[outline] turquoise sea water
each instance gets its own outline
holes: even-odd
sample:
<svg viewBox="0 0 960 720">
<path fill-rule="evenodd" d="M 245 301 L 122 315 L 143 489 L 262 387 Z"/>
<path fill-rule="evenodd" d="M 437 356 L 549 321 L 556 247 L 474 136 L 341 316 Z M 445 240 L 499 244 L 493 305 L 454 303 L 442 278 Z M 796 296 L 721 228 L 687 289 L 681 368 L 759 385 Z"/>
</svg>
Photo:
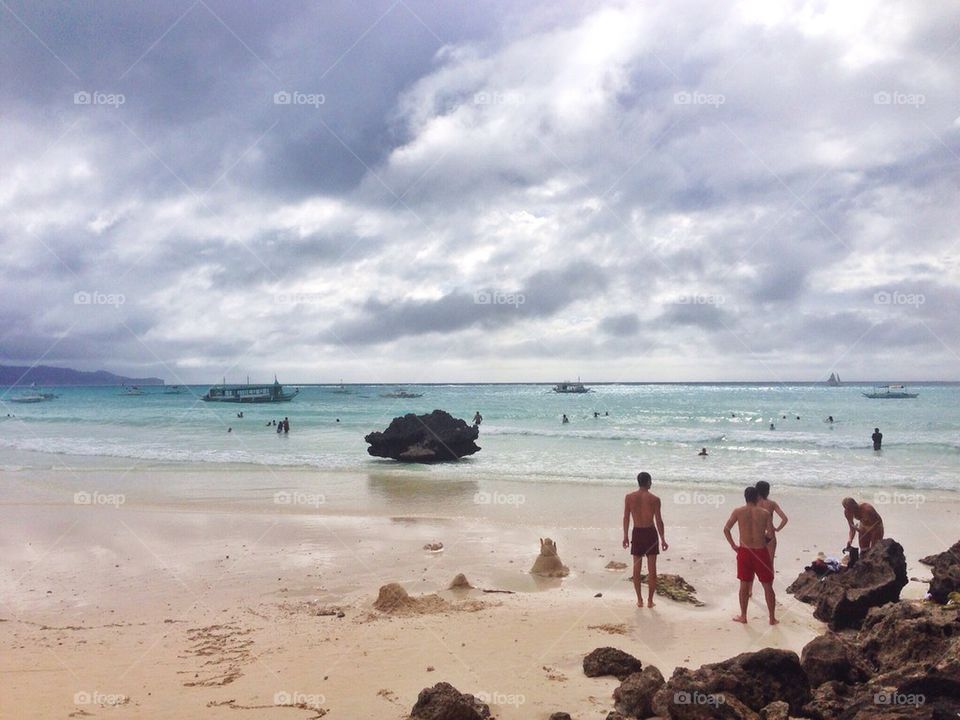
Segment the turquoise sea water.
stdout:
<svg viewBox="0 0 960 720">
<path fill-rule="evenodd" d="M 403 467 L 403 472 L 551 483 L 623 483 L 645 468 L 661 480 L 730 487 L 766 479 L 783 485 L 856 487 L 860 486 L 955 490 L 960 484 L 960 384 L 911 385 L 920 398 L 912 400 L 869 400 L 860 395 L 868 386 L 724 384 L 599 385 L 585 395 L 559 395 L 544 385 L 409 385 L 406 390 L 424 393 L 422 398 L 400 400 L 380 397 L 394 387 L 350 385 L 343 394 L 334 386 L 303 386 L 293 402 L 259 407 L 200 402 L 208 386 L 192 386 L 179 395 L 162 394 L 161 387 L 144 388 L 145 396 L 123 397 L 117 387 L 51 387 L 60 397 L 47 403 L 26 405 L 7 402 L 18 390 L 4 389 L 0 421 L 0 467 L 10 471 L 22 467 L 25 453 L 50 467 L 66 456 L 121 458 L 152 463 L 181 463 L 214 470 L 230 463 L 371 472 L 393 469 L 397 464 L 369 457 L 362 437 L 373 429 L 383 429 L 395 415 L 441 408 L 469 421 L 478 409 L 482 414 L 480 453 L 456 465 Z M 292 433 L 278 436 L 266 422 L 287 415 Z M 876 425 L 884 432 L 884 452 L 873 453 L 869 437 Z M 703 445 L 709 449 L 709 458 L 696 457 Z M 832 426 L 824 421 L 829 414 L 836 419 Z M 560 424 L 564 412 L 571 423 Z"/>
</svg>

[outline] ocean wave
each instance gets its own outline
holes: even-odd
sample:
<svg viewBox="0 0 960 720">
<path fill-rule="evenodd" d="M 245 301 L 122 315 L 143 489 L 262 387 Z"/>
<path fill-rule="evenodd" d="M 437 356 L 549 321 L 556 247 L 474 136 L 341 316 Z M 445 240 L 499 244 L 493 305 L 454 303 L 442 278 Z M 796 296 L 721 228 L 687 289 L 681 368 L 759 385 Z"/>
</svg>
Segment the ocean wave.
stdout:
<svg viewBox="0 0 960 720">
<path fill-rule="evenodd" d="M 736 446 L 742 449 L 753 445 L 782 447 L 786 449 L 807 448 L 832 449 L 860 449 L 870 446 L 870 438 L 830 433 L 813 433 L 790 431 L 755 431 L 731 430 L 722 434 L 713 430 L 692 428 L 632 429 L 623 428 L 590 430 L 561 428 L 555 429 L 483 426 L 481 435 L 502 436 L 519 436 L 553 438 L 574 438 L 591 440 L 710 445 L 724 444 L 724 447 Z M 945 436 L 933 437 L 912 435 L 900 440 L 884 440 L 884 448 L 925 448 L 933 450 L 960 451 L 960 440 Z"/>
</svg>

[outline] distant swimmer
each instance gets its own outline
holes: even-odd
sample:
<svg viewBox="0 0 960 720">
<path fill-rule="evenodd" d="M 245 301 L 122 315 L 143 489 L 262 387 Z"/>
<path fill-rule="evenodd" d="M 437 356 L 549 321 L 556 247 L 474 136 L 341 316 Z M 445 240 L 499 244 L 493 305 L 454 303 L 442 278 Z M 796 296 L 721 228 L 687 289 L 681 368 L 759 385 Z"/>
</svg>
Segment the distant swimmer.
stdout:
<svg viewBox="0 0 960 720">
<path fill-rule="evenodd" d="M 473 419 L 473 424 L 477 426 L 481 425 L 483 419 L 478 409 Z"/>
<path fill-rule="evenodd" d="M 882 518 L 872 505 L 865 502 L 859 503 L 852 498 L 848 497 L 842 500 L 844 514 L 849 526 L 847 546 L 851 546 L 855 536 L 859 535 L 859 546 L 862 551 L 866 551 L 884 538 L 884 528 Z M 860 522 L 855 524 L 855 520 Z"/>
<path fill-rule="evenodd" d="M 562 423 L 565 424 L 569 423 L 569 419 L 566 414 L 563 414 L 562 419 Z"/>
<path fill-rule="evenodd" d="M 607 416 L 609 416 L 609 412 L 607 411 L 605 411 L 604 414 L 605 418 Z"/>
<path fill-rule="evenodd" d="M 736 413 L 731 413 L 731 417 L 734 418 L 738 417 L 737 416 Z"/>
<path fill-rule="evenodd" d="M 880 451 L 882 448 L 882 443 L 883 435 L 880 431 L 879 428 L 875 428 L 873 433 L 871 437 L 873 443 L 873 447 L 874 451 Z"/>
<path fill-rule="evenodd" d="M 834 419 L 832 415 L 831 415 L 827 417 L 826 422 L 830 424 L 832 424 L 834 423 Z"/>
<path fill-rule="evenodd" d="M 801 419 L 799 415 L 797 415 L 796 418 L 796 420 L 800 420 Z"/>
<path fill-rule="evenodd" d="M 775 430 L 776 428 L 775 424 L 772 421 L 769 425 L 769 429 L 771 430 Z"/>
<path fill-rule="evenodd" d="M 287 417 L 285 417 L 282 423 L 283 426 L 283 430 L 284 434 L 290 433 L 289 432 L 290 428 L 289 421 Z"/>
<path fill-rule="evenodd" d="M 707 448 L 703 447 L 698 454 L 698 456 L 703 457 L 704 457 L 708 456 Z"/>
<path fill-rule="evenodd" d="M 593 414 L 593 416 L 595 419 L 599 417 L 599 413 L 598 411 L 594 411 Z"/>
<path fill-rule="evenodd" d="M 228 427 L 228 428 L 227 432 L 230 433 L 232 432 L 232 427 Z"/>
<path fill-rule="evenodd" d="M 759 498 L 758 501 L 758 506 L 779 517 L 780 521 L 779 525 L 774 526 L 774 533 L 779 533 L 788 522 L 788 518 L 781 508 L 778 503 L 769 498 L 770 488 L 769 482 L 762 480 L 756 483 Z M 775 534 L 769 538 L 767 547 L 771 557 L 771 564 L 775 559 L 777 544 L 777 536 Z"/>
<path fill-rule="evenodd" d="M 336 423 L 340 423 L 340 419 L 338 418 L 336 418 Z"/>
</svg>

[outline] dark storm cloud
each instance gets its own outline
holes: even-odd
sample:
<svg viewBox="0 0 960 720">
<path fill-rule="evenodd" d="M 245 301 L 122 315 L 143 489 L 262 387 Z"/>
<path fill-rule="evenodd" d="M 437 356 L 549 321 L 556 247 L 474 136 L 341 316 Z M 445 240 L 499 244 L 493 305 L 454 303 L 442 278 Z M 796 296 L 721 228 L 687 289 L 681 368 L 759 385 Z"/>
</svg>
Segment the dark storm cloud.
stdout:
<svg viewBox="0 0 960 720">
<path fill-rule="evenodd" d="M 433 359 L 388 344 L 406 337 L 445 353 L 444 373 L 482 380 L 492 363 L 477 368 L 471 358 L 497 358 L 527 377 L 557 372 L 551 358 L 580 358 L 584 370 L 621 352 L 650 356 L 649 372 L 673 372 L 680 357 L 711 364 L 715 374 L 763 375 L 781 352 L 796 378 L 840 356 L 856 367 L 912 370 L 919 349 L 931 374 L 953 375 L 960 343 L 953 316 L 960 294 L 956 239 L 960 144 L 953 30 L 960 19 L 955 3 L 935 2 L 899 8 L 896 32 L 886 29 L 887 3 L 733 5 L 680 0 L 671 4 L 566 2 L 457 4 L 436 1 L 302 4 L 179 0 L 131 4 L 109 1 L 95 4 L 12 2 L 0 9 L 3 186 L 0 190 L 0 294 L 5 306 L 0 360 L 39 357 L 91 367 L 182 361 L 201 379 L 241 358 L 254 369 L 274 363 L 279 342 L 302 373 L 336 365 L 344 343 L 367 364 L 426 368 Z M 75 292 L 120 293 L 127 299 L 119 310 L 73 304 Z M 76 92 L 122 93 L 120 105 L 76 104 Z M 277 92 L 312 94 L 316 103 L 275 103 Z"/>
<path fill-rule="evenodd" d="M 590 263 L 576 263 L 560 269 L 540 271 L 528 277 L 521 289 L 511 290 L 488 287 L 479 288 L 471 292 L 455 291 L 435 300 L 404 300 L 388 302 L 373 299 L 366 302 L 359 318 L 335 324 L 327 337 L 334 343 L 359 344 L 375 344 L 427 333 L 448 333 L 476 326 L 492 329 L 498 329 L 518 322 L 548 318 L 574 302 L 602 291 L 607 282 L 602 269 Z"/>
</svg>

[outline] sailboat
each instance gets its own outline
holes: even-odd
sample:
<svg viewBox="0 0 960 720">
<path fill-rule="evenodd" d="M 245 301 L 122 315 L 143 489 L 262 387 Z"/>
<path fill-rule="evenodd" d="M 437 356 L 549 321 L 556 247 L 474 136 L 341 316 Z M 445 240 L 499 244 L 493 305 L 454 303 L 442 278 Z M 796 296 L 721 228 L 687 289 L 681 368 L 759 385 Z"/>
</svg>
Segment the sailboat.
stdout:
<svg viewBox="0 0 960 720">
<path fill-rule="evenodd" d="M 352 391 L 346 387 L 343 383 L 342 377 L 340 383 L 338 387 L 334 388 L 332 392 L 340 394 L 348 394 Z"/>
<path fill-rule="evenodd" d="M 827 381 L 827 385 L 832 387 L 836 387 L 842 384 L 838 373 L 831 372 L 830 376 Z"/>
</svg>

